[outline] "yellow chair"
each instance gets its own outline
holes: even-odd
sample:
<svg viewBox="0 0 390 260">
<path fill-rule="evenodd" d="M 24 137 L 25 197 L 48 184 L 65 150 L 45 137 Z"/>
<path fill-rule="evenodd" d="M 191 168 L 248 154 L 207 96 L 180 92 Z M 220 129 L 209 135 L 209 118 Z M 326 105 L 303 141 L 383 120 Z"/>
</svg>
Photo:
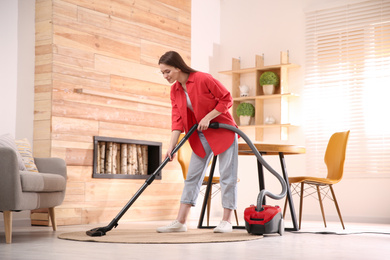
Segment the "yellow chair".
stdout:
<svg viewBox="0 0 390 260">
<path fill-rule="evenodd" d="M 334 201 L 343 229 L 345 228 L 340 211 L 332 185 L 341 181 L 343 174 L 345 157 L 347 144 L 350 131 L 338 132 L 333 134 L 329 140 L 324 159 L 324 161 L 327 167 L 328 173 L 326 178 L 310 177 L 309 176 L 293 177 L 288 178 L 290 185 L 293 189 L 293 194 L 300 194 L 299 228 L 301 228 L 302 210 L 304 197 L 317 193 L 320 206 L 325 227 L 326 227 L 326 223 L 322 201 L 326 198 L 328 198 Z M 309 187 L 306 189 L 314 189 L 316 190 L 304 196 L 305 190 L 304 186 L 306 183 Z M 285 215 L 287 204 L 287 198 L 286 198 L 283 216 Z M 328 195 L 329 191 L 331 192 L 332 196 Z M 300 185 L 300 191 L 298 190 Z"/>
<path fill-rule="evenodd" d="M 190 160 L 192 154 L 192 150 L 188 141 L 178 150 L 177 154 L 178 162 L 180 163 L 184 179 L 186 179 L 187 174 L 189 166 Z M 213 175 L 212 182 L 212 186 L 210 187 L 210 191 L 207 204 L 207 224 L 209 227 L 209 221 L 211 204 L 211 200 L 220 190 L 219 184 L 220 182 L 220 177 L 214 177 Z M 209 181 L 209 176 L 205 176 L 202 185 L 207 185 Z M 239 224 L 236 210 L 234 210 L 236 220 L 238 226 Z M 184 136 L 183 132 L 179 138 L 179 142 Z M 213 186 L 218 189 L 214 191 L 214 194 L 212 191 Z M 212 160 L 211 160 L 209 165 L 210 165 Z"/>
</svg>

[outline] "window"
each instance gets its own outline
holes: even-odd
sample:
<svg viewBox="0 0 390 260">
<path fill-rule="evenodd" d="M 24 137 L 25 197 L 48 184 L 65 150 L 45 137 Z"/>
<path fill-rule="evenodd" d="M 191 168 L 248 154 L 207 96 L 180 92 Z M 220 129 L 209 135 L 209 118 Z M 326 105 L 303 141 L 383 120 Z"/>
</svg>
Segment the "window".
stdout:
<svg viewBox="0 0 390 260">
<path fill-rule="evenodd" d="M 345 174 L 359 176 L 373 173 L 390 176 L 390 25 L 390 1 L 373 0 L 324 9 L 306 12 L 306 66 L 305 85 L 303 93 L 303 99 L 307 156 L 307 171 L 322 177 L 327 168 L 323 162 L 326 146 L 330 137 L 334 132 L 351 130 L 347 150 L 347 155 L 345 165 Z"/>
</svg>

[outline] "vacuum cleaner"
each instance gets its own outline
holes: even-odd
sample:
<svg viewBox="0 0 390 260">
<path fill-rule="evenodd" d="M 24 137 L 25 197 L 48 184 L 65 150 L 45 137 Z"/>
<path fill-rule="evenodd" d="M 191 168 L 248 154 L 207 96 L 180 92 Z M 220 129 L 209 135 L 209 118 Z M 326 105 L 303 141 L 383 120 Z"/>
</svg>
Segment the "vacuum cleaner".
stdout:
<svg viewBox="0 0 390 260">
<path fill-rule="evenodd" d="M 287 189 L 286 185 L 283 179 L 262 157 L 248 137 L 240 130 L 233 126 L 216 122 L 209 124 L 209 128 L 216 129 L 221 128 L 230 130 L 241 136 L 249 146 L 261 164 L 274 175 L 276 176 L 282 185 L 282 191 L 279 195 L 275 195 L 265 189 L 261 191 L 258 197 L 258 206 L 252 210 L 252 207 L 246 209 L 244 215 L 246 223 L 246 228 L 248 233 L 257 234 L 272 233 L 279 232 L 281 235 L 281 224 L 284 231 L 283 219 L 275 216 L 282 216 L 277 214 L 271 218 L 269 218 L 271 211 L 275 211 L 274 207 L 261 205 L 265 195 L 275 199 L 281 199 L 285 196 Z M 98 236 L 103 236 L 112 229 L 118 227 L 118 222 L 121 218 L 149 185 L 153 182 L 155 178 L 165 165 L 171 160 L 167 157 L 151 175 L 127 203 L 117 215 L 107 226 L 95 228 L 85 232 L 86 234 L 93 237 Z M 198 125 L 196 123 L 187 133 L 171 152 L 171 156 L 173 156 L 197 129 Z M 278 226 L 279 229 L 276 232 L 274 226 Z"/>
</svg>

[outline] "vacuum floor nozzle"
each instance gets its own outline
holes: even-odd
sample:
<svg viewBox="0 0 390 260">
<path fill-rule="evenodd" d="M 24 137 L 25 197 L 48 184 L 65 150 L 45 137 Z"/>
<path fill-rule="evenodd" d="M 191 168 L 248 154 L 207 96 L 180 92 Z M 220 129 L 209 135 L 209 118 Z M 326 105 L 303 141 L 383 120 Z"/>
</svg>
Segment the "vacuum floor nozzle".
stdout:
<svg viewBox="0 0 390 260">
<path fill-rule="evenodd" d="M 85 232 L 89 236 L 94 237 L 98 237 L 106 235 L 106 232 L 109 231 L 107 227 L 98 227 L 100 228 L 95 228 Z"/>
</svg>

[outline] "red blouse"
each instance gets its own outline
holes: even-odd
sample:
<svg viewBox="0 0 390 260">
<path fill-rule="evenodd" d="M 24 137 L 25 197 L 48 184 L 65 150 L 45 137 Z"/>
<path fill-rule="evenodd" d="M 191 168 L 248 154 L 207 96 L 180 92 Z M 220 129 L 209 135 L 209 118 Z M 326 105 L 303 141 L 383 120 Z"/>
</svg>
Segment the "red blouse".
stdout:
<svg viewBox="0 0 390 260">
<path fill-rule="evenodd" d="M 186 95 L 180 83 L 176 81 L 172 86 L 170 94 L 172 106 L 172 131 L 176 130 L 188 132 L 191 127 L 205 117 L 213 108 L 222 113 L 209 123 L 216 122 L 237 126 L 232 116 L 228 110 L 232 105 L 232 97 L 230 93 L 219 81 L 215 79 L 209 74 L 201 72 L 195 72 L 190 74 L 186 84 L 188 94 L 191 101 L 194 113 L 187 106 Z M 202 131 L 214 154 L 217 155 L 223 152 L 229 148 L 233 142 L 235 133 L 226 129 L 209 129 Z M 192 150 L 199 156 L 203 158 L 205 156 L 205 152 L 197 134 L 193 134 L 189 139 Z"/>
</svg>

